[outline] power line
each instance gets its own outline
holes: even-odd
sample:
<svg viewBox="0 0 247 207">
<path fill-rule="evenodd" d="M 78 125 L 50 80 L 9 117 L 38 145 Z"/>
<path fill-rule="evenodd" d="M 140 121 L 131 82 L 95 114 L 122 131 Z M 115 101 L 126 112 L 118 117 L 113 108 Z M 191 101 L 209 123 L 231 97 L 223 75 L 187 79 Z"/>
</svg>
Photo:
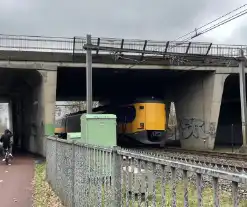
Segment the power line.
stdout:
<svg viewBox="0 0 247 207">
<path fill-rule="evenodd" d="M 231 21 L 244 15 L 247 14 L 247 9 L 241 12 L 236 15 L 232 16 L 229 18 L 215 25 L 210 27 L 211 28 L 206 29 L 200 33 L 200 35 L 210 31 L 213 30 L 213 29 L 225 24 Z"/>
<path fill-rule="evenodd" d="M 245 9 L 245 10 L 238 13 L 216 24 L 207 29 L 206 29 L 201 32 L 187 38 L 174 46 L 169 48 L 170 49 L 172 49 L 182 44 L 183 44 L 189 40 L 193 39 L 214 29 L 235 19 L 240 17 L 247 13 L 247 9 Z M 202 28 L 206 26 L 207 25 L 211 24 L 211 23 L 216 21 L 234 12 L 235 11 L 239 10 L 241 8 L 245 7 L 247 4 L 244 4 L 244 5 L 238 8 L 233 10 L 222 16 L 198 28 Z M 147 58 L 141 61 L 136 61 L 135 59 L 136 63 L 132 65 L 127 69 L 130 69 L 136 65 L 147 61 L 149 58 Z M 151 57 L 152 59 L 155 56 L 159 56 L 157 55 L 155 55 Z"/>
<path fill-rule="evenodd" d="M 208 32 L 216 28 L 233 20 L 242 16 L 247 13 L 247 9 L 246 9 L 242 11 L 230 17 L 229 17 L 226 19 L 216 24 L 211 26 L 211 27 L 206 29 L 201 32 L 197 33 L 197 32 L 196 30 L 196 34 L 187 38 L 188 39 L 183 40 L 179 43 L 173 47 L 168 48 L 170 49 L 174 49 L 173 48 L 178 46 L 179 45 L 186 43 L 189 40 L 194 39 L 194 38 L 206 33 L 207 32 Z M 243 7 L 247 5 L 246 3 L 245 5 L 241 6 Z M 199 29 L 198 27 L 197 31 Z M 228 12 L 231 13 L 233 12 Z M 206 24 L 207 25 L 210 23 Z"/>
<path fill-rule="evenodd" d="M 234 15 L 223 21 L 217 24 L 216 25 L 209 28 L 200 33 L 200 35 L 205 34 L 205 33 L 210 31 L 213 30 L 213 29 L 218 27 L 235 19 L 241 16 L 242 16 L 247 13 L 247 9 L 244 10 L 244 11 L 237 13 L 239 14 Z M 196 66 L 194 67 L 193 67 L 187 70 L 182 72 L 182 73 L 190 71 L 195 69 L 199 67 L 200 66 Z M 190 39 L 197 37 L 197 36 L 193 37 Z M 181 76 L 181 73 L 180 74 Z"/>
<path fill-rule="evenodd" d="M 208 26 L 208 25 L 213 23 L 221 19 L 234 12 L 242 8 L 247 6 L 247 4 L 245 4 L 241 6 L 236 9 L 233 10 L 227 13 L 212 21 L 201 26 L 195 29 L 197 30 L 205 27 Z M 175 41 L 176 41 L 191 34 L 195 32 L 195 30 L 194 30 L 190 32 L 177 38 Z"/>
</svg>

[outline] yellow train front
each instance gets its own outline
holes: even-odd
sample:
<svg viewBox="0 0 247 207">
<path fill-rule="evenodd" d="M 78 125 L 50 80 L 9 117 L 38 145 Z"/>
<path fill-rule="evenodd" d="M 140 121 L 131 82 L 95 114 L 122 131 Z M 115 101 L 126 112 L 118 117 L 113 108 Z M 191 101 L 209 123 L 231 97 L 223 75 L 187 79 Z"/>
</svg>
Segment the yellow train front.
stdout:
<svg viewBox="0 0 247 207">
<path fill-rule="evenodd" d="M 132 145 L 136 144 L 147 145 L 154 145 L 163 146 L 165 145 L 166 129 L 166 109 L 165 105 L 163 101 L 155 100 L 151 99 L 149 100 L 141 100 L 134 102 L 131 104 L 120 106 L 116 111 L 118 127 L 117 131 L 118 133 L 118 140 L 119 145 L 128 144 Z"/>
</svg>

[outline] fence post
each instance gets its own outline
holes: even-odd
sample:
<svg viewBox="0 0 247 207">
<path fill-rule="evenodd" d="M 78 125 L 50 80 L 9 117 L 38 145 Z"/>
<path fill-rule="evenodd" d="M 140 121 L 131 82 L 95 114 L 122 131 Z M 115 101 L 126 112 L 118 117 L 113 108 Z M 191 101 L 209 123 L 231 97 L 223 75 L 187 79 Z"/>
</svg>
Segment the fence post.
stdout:
<svg viewBox="0 0 247 207">
<path fill-rule="evenodd" d="M 112 181 L 113 199 L 112 198 L 113 206 L 116 207 L 120 207 L 122 202 L 121 201 L 122 196 L 121 185 L 121 178 L 122 180 L 121 173 L 121 155 L 118 154 L 118 151 L 119 147 L 115 147 L 113 148 L 112 159 Z"/>
<path fill-rule="evenodd" d="M 58 194 L 59 194 L 59 192 L 57 188 L 57 182 L 58 184 L 57 179 L 57 162 L 58 164 L 57 155 L 57 148 L 58 138 L 56 137 L 55 152 L 55 158 L 56 156 L 55 160 L 56 160 L 55 166 L 56 164 L 55 169 L 55 173 L 56 177 L 55 186 L 54 187 Z"/>
<path fill-rule="evenodd" d="M 73 140 L 72 143 L 72 207 L 76 206 L 75 205 L 75 192 L 74 194 L 75 186 L 75 145 Z"/>
<path fill-rule="evenodd" d="M 46 136 L 46 140 L 47 139 L 45 143 L 46 143 L 46 147 L 45 145 L 46 149 L 46 153 L 45 157 L 46 161 L 45 165 L 46 167 L 46 175 L 45 179 L 47 182 L 49 178 L 48 177 L 48 166 L 47 159 L 48 155 L 47 157 L 48 142 L 49 142 Z"/>
<path fill-rule="evenodd" d="M 73 48 L 72 61 L 73 63 L 75 60 L 75 47 L 76 41 L 76 37 L 74 37 L 73 40 Z"/>
</svg>

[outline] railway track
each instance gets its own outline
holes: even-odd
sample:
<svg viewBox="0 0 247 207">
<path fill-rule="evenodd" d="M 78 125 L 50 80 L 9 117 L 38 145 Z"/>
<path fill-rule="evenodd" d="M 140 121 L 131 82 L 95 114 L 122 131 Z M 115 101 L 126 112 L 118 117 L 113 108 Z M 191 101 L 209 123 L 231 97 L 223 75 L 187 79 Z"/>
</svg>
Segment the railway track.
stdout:
<svg viewBox="0 0 247 207">
<path fill-rule="evenodd" d="M 166 149 L 165 150 L 169 152 L 174 152 L 188 154 L 202 156 L 207 156 L 219 158 L 226 159 L 233 159 L 241 161 L 246 161 L 247 163 L 247 154 L 235 153 L 224 152 L 208 151 L 191 150 L 187 150 L 179 148 L 170 147 Z"/>
<path fill-rule="evenodd" d="M 232 172 L 247 173 L 247 155 L 243 154 L 235 153 L 230 153 L 210 151 L 185 150 L 180 148 L 167 148 L 163 149 L 157 148 L 131 148 L 133 149 L 128 149 L 128 150 L 139 153 L 145 154 L 151 156 L 178 161 L 212 168 L 217 169 L 228 170 L 226 171 Z"/>
</svg>

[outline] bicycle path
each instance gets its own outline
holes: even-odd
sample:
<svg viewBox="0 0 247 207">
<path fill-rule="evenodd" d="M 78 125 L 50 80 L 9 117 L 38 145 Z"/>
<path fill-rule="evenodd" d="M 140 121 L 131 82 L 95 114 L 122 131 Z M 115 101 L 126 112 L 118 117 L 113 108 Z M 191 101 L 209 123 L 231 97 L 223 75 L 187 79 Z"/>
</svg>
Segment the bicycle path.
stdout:
<svg viewBox="0 0 247 207">
<path fill-rule="evenodd" d="M 34 174 L 34 159 L 25 155 L 21 155 L 14 158 L 15 159 L 11 162 L 11 166 L 6 165 L 5 162 L 2 162 L 2 156 L 0 162 L 0 206 L 7 207 L 16 207 L 14 206 L 23 207 L 32 207 L 32 182 Z"/>
</svg>

